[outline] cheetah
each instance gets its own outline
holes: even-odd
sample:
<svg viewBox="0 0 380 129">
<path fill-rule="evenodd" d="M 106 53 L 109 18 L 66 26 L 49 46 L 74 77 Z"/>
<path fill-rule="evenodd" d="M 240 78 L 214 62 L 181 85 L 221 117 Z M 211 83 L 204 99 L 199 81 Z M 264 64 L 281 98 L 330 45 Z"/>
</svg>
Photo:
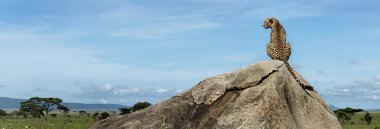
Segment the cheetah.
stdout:
<svg viewBox="0 0 380 129">
<path fill-rule="evenodd" d="M 289 58 L 291 54 L 291 48 L 290 44 L 286 39 L 286 32 L 284 28 L 276 18 L 269 18 L 265 19 L 263 27 L 266 29 L 271 29 L 271 34 L 270 41 L 267 45 L 267 54 L 271 59 L 283 61 L 293 77 L 304 90 L 311 96 L 306 90 L 314 91 L 312 90 L 314 90 L 312 86 L 309 86 L 302 83 L 297 77 L 294 71 L 288 62 Z"/>
</svg>

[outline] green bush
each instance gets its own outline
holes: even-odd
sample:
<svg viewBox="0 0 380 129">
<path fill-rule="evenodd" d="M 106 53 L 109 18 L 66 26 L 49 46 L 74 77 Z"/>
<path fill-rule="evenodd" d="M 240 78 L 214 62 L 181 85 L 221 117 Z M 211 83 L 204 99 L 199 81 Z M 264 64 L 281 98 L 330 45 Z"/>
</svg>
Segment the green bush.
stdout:
<svg viewBox="0 0 380 129">
<path fill-rule="evenodd" d="M 131 113 L 131 109 L 126 107 L 124 108 L 119 108 L 120 112 L 120 115 L 128 114 Z"/>
<path fill-rule="evenodd" d="M 100 120 L 106 119 L 106 118 L 110 116 L 111 115 L 107 112 L 102 112 L 99 117 Z"/>
<path fill-rule="evenodd" d="M 7 112 L 6 112 L 2 109 L 0 109 L 0 118 L 8 115 Z"/>
<path fill-rule="evenodd" d="M 371 124 L 372 118 L 372 116 L 370 116 L 369 112 L 365 112 L 367 113 L 365 114 L 363 120 L 364 118 L 364 122 L 365 120 L 367 124 Z"/>
<path fill-rule="evenodd" d="M 152 105 L 148 102 L 138 102 L 135 104 L 134 105 L 131 109 L 133 111 L 135 111 L 143 109 L 148 107 Z"/>
</svg>

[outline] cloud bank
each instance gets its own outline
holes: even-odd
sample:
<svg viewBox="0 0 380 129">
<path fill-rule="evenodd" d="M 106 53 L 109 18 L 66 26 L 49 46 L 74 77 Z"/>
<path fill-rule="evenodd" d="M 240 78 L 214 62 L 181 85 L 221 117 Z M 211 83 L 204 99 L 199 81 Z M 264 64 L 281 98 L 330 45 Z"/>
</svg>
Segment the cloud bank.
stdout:
<svg viewBox="0 0 380 129">
<path fill-rule="evenodd" d="M 376 75 L 369 79 L 362 79 L 356 80 L 348 84 L 342 85 L 337 85 L 327 89 L 322 92 L 322 95 L 333 102 L 340 104 L 340 102 L 352 103 L 348 105 L 350 105 L 354 107 L 362 107 L 365 103 L 368 107 L 373 108 L 379 108 L 375 106 L 380 102 L 380 75 Z M 343 108 L 345 107 L 340 107 Z"/>
<path fill-rule="evenodd" d="M 146 88 L 140 87 L 136 87 L 120 86 L 109 84 L 98 85 L 90 83 L 84 83 L 82 84 L 78 84 L 83 86 L 80 86 L 80 93 L 74 94 L 77 98 L 83 99 L 96 100 L 101 103 L 119 103 L 127 105 L 132 105 L 137 102 L 142 101 L 147 101 L 153 103 L 155 103 L 169 98 L 177 94 L 182 92 L 182 89 L 157 88 L 153 89 Z"/>
</svg>

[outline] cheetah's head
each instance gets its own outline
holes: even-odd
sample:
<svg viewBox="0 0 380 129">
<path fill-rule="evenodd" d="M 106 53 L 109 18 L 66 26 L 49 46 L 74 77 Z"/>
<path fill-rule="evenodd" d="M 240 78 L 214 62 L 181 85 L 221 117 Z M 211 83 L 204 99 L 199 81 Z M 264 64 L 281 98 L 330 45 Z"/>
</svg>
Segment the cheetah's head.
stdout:
<svg viewBox="0 0 380 129">
<path fill-rule="evenodd" d="M 274 24 L 278 23 L 278 20 L 275 18 L 266 18 L 264 22 L 263 26 L 265 29 L 272 28 Z"/>
</svg>

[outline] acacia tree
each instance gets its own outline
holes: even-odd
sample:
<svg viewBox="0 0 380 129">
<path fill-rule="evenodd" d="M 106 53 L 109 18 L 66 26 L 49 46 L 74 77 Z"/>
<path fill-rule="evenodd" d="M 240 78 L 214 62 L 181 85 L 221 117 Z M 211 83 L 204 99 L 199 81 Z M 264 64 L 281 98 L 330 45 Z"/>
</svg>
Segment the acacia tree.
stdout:
<svg viewBox="0 0 380 129">
<path fill-rule="evenodd" d="M 69 120 L 69 118 L 68 114 L 70 110 L 69 108 L 61 104 L 57 106 L 57 109 L 62 111 L 65 117 L 66 118 L 61 127 L 63 129 Z"/>
<path fill-rule="evenodd" d="M 368 113 L 370 112 L 366 112 L 366 113 L 363 119 L 364 119 L 364 122 L 365 120 L 367 124 L 371 124 L 372 118 L 372 116 Z"/>
<path fill-rule="evenodd" d="M 7 112 L 2 109 L 0 109 L 0 118 L 4 117 L 8 115 Z"/>
<path fill-rule="evenodd" d="M 70 109 L 67 107 L 61 104 L 57 106 L 57 109 L 62 111 L 64 114 L 66 118 L 68 113 L 69 113 Z"/>
<path fill-rule="evenodd" d="M 34 113 L 39 113 L 36 115 L 41 116 L 45 119 L 43 120 L 47 120 L 47 119 L 49 112 L 53 110 L 55 105 L 57 108 L 61 108 L 66 107 L 62 105 L 62 99 L 58 98 L 47 98 L 33 97 L 28 100 L 20 103 L 20 111 L 22 111 Z"/>
<path fill-rule="evenodd" d="M 339 119 L 344 121 L 344 120 L 348 122 L 349 123 L 351 123 L 352 116 L 355 115 L 356 112 L 360 112 L 364 110 L 362 109 L 355 109 L 348 107 L 344 109 L 339 109 L 334 111 L 334 112 L 338 118 Z"/>
</svg>

